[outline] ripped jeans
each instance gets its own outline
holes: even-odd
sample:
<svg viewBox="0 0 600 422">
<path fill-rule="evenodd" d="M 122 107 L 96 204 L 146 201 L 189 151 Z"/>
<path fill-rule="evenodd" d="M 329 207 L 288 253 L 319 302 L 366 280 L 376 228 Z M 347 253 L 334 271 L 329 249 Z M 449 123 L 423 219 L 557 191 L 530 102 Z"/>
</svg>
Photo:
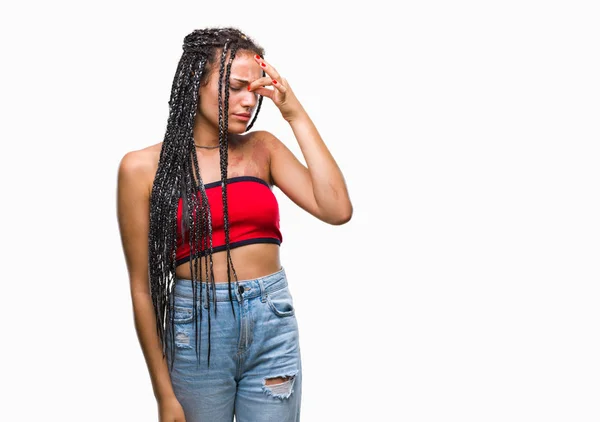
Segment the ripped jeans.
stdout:
<svg viewBox="0 0 600 422">
<path fill-rule="evenodd" d="M 200 300 L 200 282 L 196 286 L 197 296 L 198 340 L 196 336 L 193 318 L 193 291 L 191 279 L 176 279 L 174 289 L 174 358 L 172 358 L 171 327 L 167 323 L 167 362 L 170 369 L 172 364 L 171 380 L 176 397 L 183 408 L 187 422 L 232 422 L 235 413 L 236 422 L 251 422 L 274 421 L 283 422 L 300 420 L 302 374 L 298 327 L 285 271 L 282 267 L 277 273 L 250 280 L 231 281 L 231 291 L 235 314 L 234 319 L 227 283 L 216 283 L 217 308 L 215 313 L 212 288 L 210 310 L 211 329 L 210 334 L 210 366 L 207 368 L 208 340 L 208 309 L 206 301 L 207 282 L 202 284 L 202 300 Z M 197 360 L 197 339 L 200 343 L 199 360 Z M 200 319 L 200 306 L 202 306 L 202 319 Z"/>
</svg>

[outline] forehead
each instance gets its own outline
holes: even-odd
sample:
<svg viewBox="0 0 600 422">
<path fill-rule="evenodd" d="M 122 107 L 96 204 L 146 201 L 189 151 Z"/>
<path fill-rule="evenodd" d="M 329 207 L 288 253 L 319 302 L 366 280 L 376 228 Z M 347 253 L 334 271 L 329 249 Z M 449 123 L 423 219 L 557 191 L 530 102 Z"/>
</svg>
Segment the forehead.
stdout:
<svg viewBox="0 0 600 422">
<path fill-rule="evenodd" d="M 240 79 L 251 82 L 261 77 L 262 77 L 262 69 L 251 54 L 247 52 L 238 52 L 232 63 L 230 75 L 231 79 Z M 218 71 L 214 73 L 218 73 Z"/>
</svg>

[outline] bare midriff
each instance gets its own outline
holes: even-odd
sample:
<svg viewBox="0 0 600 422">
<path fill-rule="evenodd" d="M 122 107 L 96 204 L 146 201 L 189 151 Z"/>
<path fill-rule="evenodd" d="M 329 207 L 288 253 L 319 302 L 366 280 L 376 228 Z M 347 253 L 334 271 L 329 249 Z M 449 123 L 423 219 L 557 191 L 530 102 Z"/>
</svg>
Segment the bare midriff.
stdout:
<svg viewBox="0 0 600 422">
<path fill-rule="evenodd" d="M 238 281 L 253 279 L 261 277 L 277 272 L 282 268 L 280 263 L 279 250 L 279 245 L 273 244 L 251 244 L 230 249 L 231 259 Z M 212 259 L 213 263 L 213 271 L 216 283 L 228 282 L 227 271 L 227 251 L 213 253 Z M 176 269 L 176 277 L 184 279 L 191 279 L 190 263 L 189 261 L 179 265 Z M 199 257 L 198 260 L 201 267 L 201 274 L 195 278 L 206 282 L 205 257 Z M 236 280 L 231 270 L 231 282 Z"/>
</svg>

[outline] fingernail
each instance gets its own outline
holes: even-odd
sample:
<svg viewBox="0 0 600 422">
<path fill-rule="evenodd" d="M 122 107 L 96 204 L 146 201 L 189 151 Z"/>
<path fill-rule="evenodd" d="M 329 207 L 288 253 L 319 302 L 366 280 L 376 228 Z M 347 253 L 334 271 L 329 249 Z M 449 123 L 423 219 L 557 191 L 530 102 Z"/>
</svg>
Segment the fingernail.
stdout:
<svg viewBox="0 0 600 422">
<path fill-rule="evenodd" d="M 276 84 L 279 83 L 275 80 L 271 81 L 274 83 L 272 84 Z"/>
<path fill-rule="evenodd" d="M 261 64 L 262 67 L 266 67 L 266 64 L 265 63 L 261 63 Z"/>
<path fill-rule="evenodd" d="M 247 88 L 249 92 L 251 90 L 251 86 L 249 84 Z"/>
<path fill-rule="evenodd" d="M 256 59 L 260 59 L 261 58 L 258 54 L 256 55 L 255 56 Z"/>
</svg>

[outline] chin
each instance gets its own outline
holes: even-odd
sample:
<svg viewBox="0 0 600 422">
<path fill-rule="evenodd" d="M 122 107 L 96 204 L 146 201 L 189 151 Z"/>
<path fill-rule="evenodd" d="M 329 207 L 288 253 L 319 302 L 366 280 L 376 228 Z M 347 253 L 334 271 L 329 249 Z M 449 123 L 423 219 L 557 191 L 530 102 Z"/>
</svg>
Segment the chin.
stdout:
<svg viewBox="0 0 600 422">
<path fill-rule="evenodd" d="M 229 133 L 240 134 L 246 132 L 249 122 L 235 122 L 235 124 L 232 124 L 232 120 L 229 120 L 228 131 Z"/>
</svg>

